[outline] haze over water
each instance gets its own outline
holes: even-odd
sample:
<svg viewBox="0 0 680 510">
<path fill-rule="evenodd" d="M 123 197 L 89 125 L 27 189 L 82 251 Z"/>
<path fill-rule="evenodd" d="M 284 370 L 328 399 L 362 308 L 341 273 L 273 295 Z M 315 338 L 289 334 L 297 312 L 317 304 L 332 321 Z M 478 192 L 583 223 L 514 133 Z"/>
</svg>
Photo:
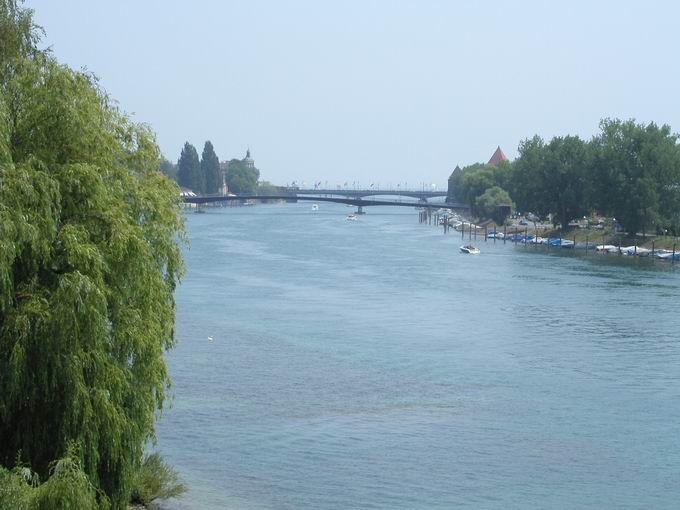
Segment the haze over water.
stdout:
<svg viewBox="0 0 680 510">
<path fill-rule="evenodd" d="M 680 283 L 679 268 L 611 257 L 556 255 L 529 248 L 480 242 L 481 256 L 458 254 L 461 235 L 418 224 L 415 210 L 377 207 L 354 223 L 344 220 L 349 208 L 324 203 L 315 214 L 308 203 L 208 210 L 206 215 L 187 214 L 191 250 L 186 253 L 187 273 L 177 293 L 179 345 L 168 355 L 176 401 L 159 422 L 159 448 L 188 480 L 192 490 L 178 508 L 245 509 L 644 508 L 676 508 L 680 495 L 680 317 L 677 312 Z"/>
</svg>

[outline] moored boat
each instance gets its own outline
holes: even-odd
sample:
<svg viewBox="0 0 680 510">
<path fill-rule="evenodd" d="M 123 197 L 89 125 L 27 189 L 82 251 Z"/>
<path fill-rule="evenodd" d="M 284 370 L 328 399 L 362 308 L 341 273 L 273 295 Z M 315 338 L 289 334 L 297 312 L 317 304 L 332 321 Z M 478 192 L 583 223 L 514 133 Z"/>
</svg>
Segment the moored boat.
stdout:
<svg viewBox="0 0 680 510">
<path fill-rule="evenodd" d="M 608 245 L 604 244 L 602 245 L 598 245 L 594 248 L 599 252 L 612 253 L 618 252 L 619 248 L 617 246 L 613 245 Z"/>
</svg>

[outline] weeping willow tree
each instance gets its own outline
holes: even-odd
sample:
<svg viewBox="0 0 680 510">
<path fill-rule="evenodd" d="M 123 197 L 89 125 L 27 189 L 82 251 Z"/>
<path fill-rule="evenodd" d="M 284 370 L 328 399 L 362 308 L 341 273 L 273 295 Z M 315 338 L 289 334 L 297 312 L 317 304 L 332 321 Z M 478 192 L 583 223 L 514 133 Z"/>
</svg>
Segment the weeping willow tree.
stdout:
<svg viewBox="0 0 680 510">
<path fill-rule="evenodd" d="M 100 505 L 124 509 L 129 498 L 134 473 L 141 463 L 144 445 L 153 439 L 155 415 L 162 408 L 169 380 L 163 353 L 174 343 L 174 288 L 183 268 L 179 244 L 183 230 L 177 186 L 158 172 L 160 155 L 151 129 L 129 122 L 91 76 L 59 64 L 52 54 L 36 49 L 42 31 L 33 23 L 31 11 L 11 0 L 0 0 L 0 465 L 11 470 L 19 462 L 46 481 L 58 459 L 74 459 L 95 491 Z"/>
</svg>

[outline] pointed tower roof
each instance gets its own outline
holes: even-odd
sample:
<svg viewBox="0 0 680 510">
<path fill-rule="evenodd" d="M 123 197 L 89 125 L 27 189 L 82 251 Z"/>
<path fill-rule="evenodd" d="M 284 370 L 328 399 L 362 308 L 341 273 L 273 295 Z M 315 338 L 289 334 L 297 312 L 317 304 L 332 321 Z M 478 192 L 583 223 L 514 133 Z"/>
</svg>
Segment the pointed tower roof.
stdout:
<svg viewBox="0 0 680 510">
<path fill-rule="evenodd" d="M 496 165 L 503 161 L 508 161 L 508 159 L 504 153 L 501 149 L 499 145 L 487 164 L 490 165 Z"/>
<path fill-rule="evenodd" d="M 450 180 L 453 177 L 454 173 L 455 173 L 461 170 L 459 166 L 457 164 L 456 166 L 451 174 L 449 178 Z"/>
</svg>

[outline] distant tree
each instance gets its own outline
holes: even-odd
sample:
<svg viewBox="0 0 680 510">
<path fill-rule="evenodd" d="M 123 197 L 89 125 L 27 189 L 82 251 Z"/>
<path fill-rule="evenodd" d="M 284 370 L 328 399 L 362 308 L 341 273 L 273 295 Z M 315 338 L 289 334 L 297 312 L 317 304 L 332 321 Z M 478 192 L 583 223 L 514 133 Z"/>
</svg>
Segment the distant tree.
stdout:
<svg viewBox="0 0 680 510">
<path fill-rule="evenodd" d="M 647 227 L 677 221 L 677 212 L 680 207 L 680 152 L 677 135 L 671 133 L 670 127 L 665 125 L 660 127 L 653 123 L 647 125 L 637 124 L 632 120 L 626 121 L 606 119 L 600 123 L 601 132 L 593 141 L 593 162 L 594 183 L 592 188 L 593 200 L 599 210 L 617 218 L 630 234 L 634 234 Z"/>
<path fill-rule="evenodd" d="M 213 194 L 218 192 L 222 183 L 221 178 L 220 166 L 219 159 L 215 152 L 212 143 L 206 140 L 203 150 L 200 163 L 201 172 L 203 177 L 204 186 L 203 193 Z"/>
<path fill-rule="evenodd" d="M 504 190 L 497 186 L 490 187 L 481 195 L 476 200 L 477 208 L 481 216 L 492 219 L 497 225 L 502 225 L 507 217 L 507 209 L 499 207 L 502 206 L 508 206 L 512 207 L 512 201 L 510 195 Z"/>
<path fill-rule="evenodd" d="M 171 179 L 177 181 L 177 168 L 175 164 L 174 164 L 163 156 L 161 156 L 160 169 L 161 173 L 162 173 Z"/>
<path fill-rule="evenodd" d="M 509 183 L 511 194 L 520 210 L 544 216 L 552 215 L 554 224 L 561 224 L 564 229 L 571 220 L 589 212 L 592 207 L 589 199 L 591 164 L 589 145 L 576 136 L 555 137 L 547 145 L 539 136 L 520 142 L 519 156 L 514 162 Z"/>
<path fill-rule="evenodd" d="M 519 211 L 532 212 L 544 217 L 551 213 L 550 202 L 546 193 L 547 189 L 545 178 L 546 157 L 547 153 L 543 139 L 538 136 L 520 141 L 518 150 L 519 156 L 513 163 L 508 186 L 508 190 Z"/>
<path fill-rule="evenodd" d="M 261 195 L 270 195 L 278 193 L 278 187 L 274 185 L 268 181 L 259 181 L 257 187 L 257 193 Z"/>
<path fill-rule="evenodd" d="M 257 185 L 259 177 L 259 171 L 255 168 L 249 168 L 243 161 L 236 159 L 232 159 L 229 163 L 227 178 L 227 183 L 230 191 L 237 194 L 246 193 L 255 193 L 257 190 Z"/>
<path fill-rule="evenodd" d="M 560 223 L 562 228 L 566 228 L 571 220 L 581 217 L 589 212 L 591 205 L 588 200 L 590 167 L 589 145 L 576 136 L 554 137 L 546 147 L 547 154 L 545 160 L 544 176 L 543 181 L 545 187 L 544 191 L 548 202 L 548 208 L 554 219 L 554 223 Z"/>
<path fill-rule="evenodd" d="M 468 166 L 459 171 L 454 172 L 451 177 L 456 199 L 469 204 L 473 214 L 480 214 L 476 202 L 478 197 L 482 195 L 486 190 L 495 186 L 503 186 L 507 179 L 507 175 L 509 171 L 510 164 L 506 162 L 498 165 L 489 165 L 478 163 Z"/>
<path fill-rule="evenodd" d="M 203 193 L 204 189 L 204 182 L 201 170 L 198 154 L 194 146 L 188 142 L 185 142 L 177 166 L 178 183 L 182 186 L 190 189 L 199 194 Z"/>
</svg>

